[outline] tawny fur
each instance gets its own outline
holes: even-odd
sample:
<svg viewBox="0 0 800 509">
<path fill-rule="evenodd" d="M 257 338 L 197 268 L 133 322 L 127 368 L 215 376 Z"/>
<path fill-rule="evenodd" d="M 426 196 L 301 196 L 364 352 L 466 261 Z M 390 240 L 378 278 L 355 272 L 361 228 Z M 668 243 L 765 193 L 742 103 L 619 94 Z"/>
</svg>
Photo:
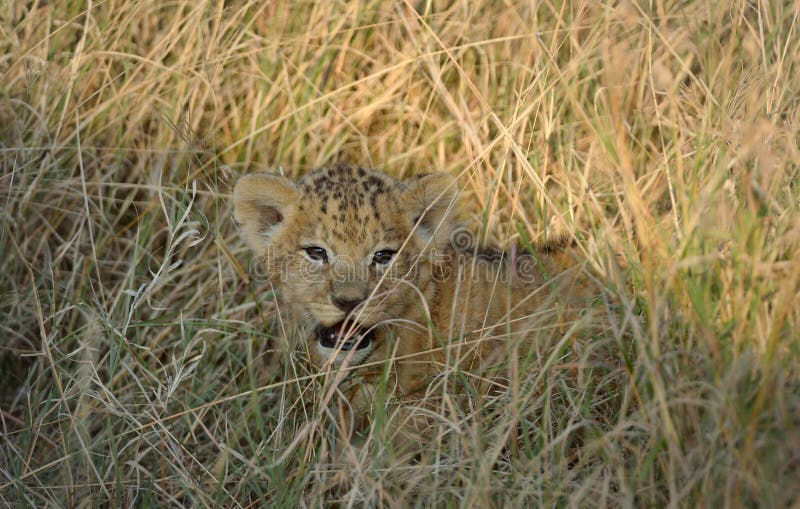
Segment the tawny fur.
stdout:
<svg viewBox="0 0 800 509">
<path fill-rule="evenodd" d="M 340 165 L 312 171 L 295 182 L 280 176 L 256 174 L 243 177 L 236 185 L 234 197 L 236 219 L 249 246 L 262 258 L 275 283 L 280 287 L 280 306 L 308 335 L 303 338 L 314 363 L 320 368 L 346 365 L 351 368 L 348 378 L 368 387 L 390 365 L 390 387 L 404 397 L 423 391 L 435 376 L 454 367 L 475 372 L 492 369 L 510 353 L 526 347 L 531 330 L 553 326 L 565 331 L 591 294 L 587 280 L 565 249 L 502 257 L 479 255 L 455 242 L 457 189 L 454 177 L 439 172 L 399 182 L 375 170 Z M 313 332 L 315 325 L 330 326 L 347 318 L 363 330 L 374 327 L 374 341 L 369 351 L 346 352 L 322 348 Z M 348 314 L 333 302 L 343 296 L 365 300 Z M 305 251 L 310 245 L 324 248 L 329 259 L 324 263 L 310 259 Z M 388 267 L 374 263 L 374 253 L 383 250 L 397 251 Z M 354 404 L 360 412 L 367 412 L 369 404 L 360 397 Z"/>
</svg>

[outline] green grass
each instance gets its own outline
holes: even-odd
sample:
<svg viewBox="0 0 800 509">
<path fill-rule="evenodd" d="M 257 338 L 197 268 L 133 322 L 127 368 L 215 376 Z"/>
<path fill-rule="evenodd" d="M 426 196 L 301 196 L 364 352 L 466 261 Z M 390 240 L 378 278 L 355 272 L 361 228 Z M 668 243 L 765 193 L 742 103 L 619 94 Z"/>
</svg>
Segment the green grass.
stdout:
<svg viewBox="0 0 800 509">
<path fill-rule="evenodd" d="M 599 2 L 240 2 L 9 2 L 0 9 L 0 189 L 0 506 L 320 506 L 333 501 L 356 506 L 793 506 L 800 498 L 800 135 L 800 44 L 797 2 L 641 2 L 609 7 Z M 283 332 L 270 289 L 257 281 L 231 219 L 230 191 L 238 175 L 266 169 L 293 175 L 338 159 L 381 168 L 398 177 L 436 170 L 459 176 L 465 221 L 491 244 L 521 244 L 567 234 L 604 289 L 602 334 L 554 338 L 552 330 L 537 331 L 542 347 L 520 361 L 512 389 L 487 398 L 474 393 L 460 406 L 442 390 L 429 453 L 409 463 L 386 451 L 380 436 L 394 427 L 392 412 L 379 412 L 362 448 L 342 447 L 335 415 L 320 397 L 323 384 Z M 445 382 L 469 385 L 469 377 L 456 373 Z"/>
</svg>

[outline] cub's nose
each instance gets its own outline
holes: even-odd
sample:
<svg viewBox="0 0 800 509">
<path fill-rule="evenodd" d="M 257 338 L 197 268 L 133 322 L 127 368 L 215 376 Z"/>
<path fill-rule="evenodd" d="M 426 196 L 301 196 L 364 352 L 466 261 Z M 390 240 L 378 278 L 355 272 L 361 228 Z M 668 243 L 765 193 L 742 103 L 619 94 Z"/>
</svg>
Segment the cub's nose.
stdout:
<svg viewBox="0 0 800 509">
<path fill-rule="evenodd" d="M 342 310 L 348 313 L 353 310 L 356 306 L 360 304 L 363 300 L 362 298 L 333 297 L 332 300 L 335 305 Z"/>
<path fill-rule="evenodd" d="M 331 299 L 332 303 L 343 311 L 348 313 L 365 300 L 368 294 L 368 290 L 366 282 L 358 280 L 348 279 L 350 280 L 335 281 L 332 286 L 331 291 Z"/>
</svg>

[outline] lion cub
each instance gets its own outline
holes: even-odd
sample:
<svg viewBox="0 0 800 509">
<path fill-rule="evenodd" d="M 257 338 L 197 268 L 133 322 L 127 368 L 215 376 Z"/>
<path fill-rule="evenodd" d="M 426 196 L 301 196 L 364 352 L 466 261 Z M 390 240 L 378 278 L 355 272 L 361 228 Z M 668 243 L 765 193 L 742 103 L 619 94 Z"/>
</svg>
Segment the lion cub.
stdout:
<svg viewBox="0 0 800 509">
<path fill-rule="evenodd" d="M 280 290 L 279 309 L 297 323 L 313 363 L 320 369 L 345 367 L 350 375 L 367 384 L 378 374 L 389 372 L 391 388 L 402 396 L 423 392 L 434 377 L 452 369 L 488 372 L 516 350 L 529 331 L 564 324 L 565 316 L 559 310 L 564 300 L 576 294 L 577 270 L 564 271 L 566 256 L 556 257 L 545 252 L 514 257 L 475 253 L 461 244 L 456 221 L 457 184 L 451 174 L 435 173 L 398 181 L 376 170 L 340 165 L 314 170 L 296 181 L 270 174 L 251 174 L 239 179 L 234 192 L 235 217 L 250 248 L 264 261 L 269 275 Z"/>
</svg>

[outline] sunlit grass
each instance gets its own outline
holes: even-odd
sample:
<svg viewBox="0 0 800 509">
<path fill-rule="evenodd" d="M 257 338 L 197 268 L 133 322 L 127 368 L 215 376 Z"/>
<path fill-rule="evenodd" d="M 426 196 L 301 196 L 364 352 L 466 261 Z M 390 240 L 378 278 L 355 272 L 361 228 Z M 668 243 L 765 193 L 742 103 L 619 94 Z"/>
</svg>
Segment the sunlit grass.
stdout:
<svg viewBox="0 0 800 509">
<path fill-rule="evenodd" d="M 320 506 L 326 499 L 354 505 L 575 506 L 789 506 L 797 502 L 800 483 L 800 227 L 798 6 L 783 2 L 648 2 L 611 7 L 599 2 L 434 3 L 118 2 L 10 2 L 0 16 L 0 156 L 3 205 L 0 232 L 0 506 Z M 544 327 L 534 332 L 542 347 L 519 363 L 516 386 L 504 393 L 451 405 L 443 391 L 429 453 L 409 462 L 383 448 L 398 416 L 376 412 L 374 428 L 358 448 L 338 443 L 336 413 L 320 400 L 322 380 L 290 346 L 269 288 L 251 276 L 248 253 L 233 226 L 230 193 L 238 175 L 263 169 L 294 175 L 337 159 L 378 167 L 397 177 L 442 170 L 459 176 L 466 223 L 488 243 L 521 245 L 564 235 L 574 240 L 579 257 L 604 289 L 602 332 L 567 339 Z M 446 383 L 469 385 L 457 372 Z"/>
</svg>

